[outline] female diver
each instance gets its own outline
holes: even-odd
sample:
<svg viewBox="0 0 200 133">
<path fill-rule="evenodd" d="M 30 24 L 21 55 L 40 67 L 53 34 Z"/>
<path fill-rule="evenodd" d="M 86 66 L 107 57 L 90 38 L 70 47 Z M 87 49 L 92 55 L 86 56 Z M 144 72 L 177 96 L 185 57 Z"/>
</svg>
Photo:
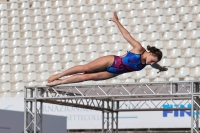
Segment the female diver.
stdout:
<svg viewBox="0 0 200 133">
<path fill-rule="evenodd" d="M 64 84 L 80 82 L 89 80 L 93 80 L 95 81 L 108 79 L 119 75 L 127 72 L 138 71 L 142 70 L 146 65 L 150 65 L 154 68 L 159 70 L 159 72 L 169 70 L 165 67 L 163 67 L 156 63 L 161 60 L 162 56 L 162 52 L 158 49 L 155 47 L 147 46 L 148 53 L 139 42 L 134 39 L 130 34 L 121 24 L 118 19 L 116 12 L 114 12 L 113 18 L 108 21 L 113 21 L 118 27 L 124 38 L 132 45 L 133 49 L 132 49 L 126 54 L 122 56 L 109 55 L 98 58 L 95 60 L 89 63 L 88 64 L 75 66 L 61 73 L 56 74 L 49 77 L 48 80 L 47 86 L 54 86 L 60 84 Z M 69 76 L 70 74 L 71 76 L 67 78 L 61 79 L 60 78 L 65 76 Z"/>
</svg>

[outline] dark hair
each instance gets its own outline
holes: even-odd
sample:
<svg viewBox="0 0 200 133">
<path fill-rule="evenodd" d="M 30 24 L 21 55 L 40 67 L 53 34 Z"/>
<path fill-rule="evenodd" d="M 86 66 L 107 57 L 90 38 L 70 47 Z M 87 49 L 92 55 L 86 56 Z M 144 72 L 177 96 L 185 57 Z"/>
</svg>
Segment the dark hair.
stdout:
<svg viewBox="0 0 200 133">
<path fill-rule="evenodd" d="M 147 49 L 147 50 L 151 52 L 152 53 L 154 53 L 152 54 L 158 58 L 158 61 L 160 61 L 162 57 L 162 51 L 159 49 L 153 46 L 149 46 L 148 44 Z"/>
</svg>

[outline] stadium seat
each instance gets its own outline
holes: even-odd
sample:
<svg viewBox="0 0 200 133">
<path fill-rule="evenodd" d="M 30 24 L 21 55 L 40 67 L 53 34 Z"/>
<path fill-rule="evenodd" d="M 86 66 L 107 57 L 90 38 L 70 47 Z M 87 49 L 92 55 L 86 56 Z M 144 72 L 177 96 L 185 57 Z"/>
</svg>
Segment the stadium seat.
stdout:
<svg viewBox="0 0 200 133">
<path fill-rule="evenodd" d="M 69 37 L 62 37 L 61 40 L 60 44 L 63 45 L 65 45 L 69 43 Z"/>
<path fill-rule="evenodd" d="M 183 78 L 189 75 L 190 74 L 189 69 L 188 67 L 181 67 L 178 72 L 176 76 L 177 77 L 179 78 Z"/>
<path fill-rule="evenodd" d="M 10 51 L 9 48 L 5 48 L 1 49 L 0 55 L 2 56 L 6 56 L 9 55 Z"/>
<path fill-rule="evenodd" d="M 2 65 L 1 69 L 1 73 L 11 72 L 10 71 L 10 65 Z"/>
<path fill-rule="evenodd" d="M 67 26 L 66 22 L 59 22 L 57 28 L 59 29 L 63 29 L 67 28 Z"/>
<path fill-rule="evenodd" d="M 135 79 L 131 79 L 129 78 L 125 80 L 125 83 L 135 83 L 136 82 Z"/>
<path fill-rule="evenodd" d="M 52 54 L 57 54 L 59 51 L 58 46 L 51 46 L 50 49 L 49 53 L 50 52 Z"/>
<path fill-rule="evenodd" d="M 197 29 L 193 30 L 190 36 L 190 38 L 195 39 L 199 38 L 200 36 L 200 30 L 195 30 Z"/>
<path fill-rule="evenodd" d="M 179 81 L 180 79 L 176 77 L 171 77 L 170 76 L 169 81 Z"/>
<path fill-rule="evenodd" d="M 193 81 L 194 79 L 194 77 L 186 77 L 185 76 L 184 81 Z"/>
<path fill-rule="evenodd" d="M 178 31 L 183 29 L 183 24 L 181 23 L 175 23 L 173 27 L 174 32 L 175 31 Z"/>
<path fill-rule="evenodd" d="M 158 63 L 162 66 L 171 66 L 171 60 L 168 58 L 164 58 Z"/>
<path fill-rule="evenodd" d="M 196 77 L 200 77 L 200 67 L 199 66 L 195 67 L 195 68 L 192 74 L 191 75 L 191 76 Z"/>
<path fill-rule="evenodd" d="M 101 52 L 105 52 L 110 50 L 110 44 L 103 43 L 102 45 L 101 43 L 100 50 Z"/>
<path fill-rule="evenodd" d="M 32 3 L 32 8 L 39 8 L 41 6 L 40 3 L 41 2 L 36 2 L 38 1 Z"/>
<path fill-rule="evenodd" d="M 191 14 L 185 14 L 182 19 L 183 22 L 189 22 L 193 20 L 193 18 Z"/>
<path fill-rule="evenodd" d="M 71 67 L 75 66 L 75 63 L 73 62 L 68 62 L 66 63 L 64 68 L 67 69 L 71 68 Z"/>
<path fill-rule="evenodd" d="M 14 56 L 13 61 L 14 64 L 18 64 L 22 62 L 22 56 L 18 55 L 20 56 Z"/>
<path fill-rule="evenodd" d="M 98 27 L 103 26 L 103 21 L 101 20 L 95 20 L 94 25 L 94 27 Z"/>
<path fill-rule="evenodd" d="M 175 69 L 170 67 L 169 66 L 168 71 L 165 71 L 162 75 L 161 73 L 161 77 L 165 78 L 169 78 L 174 76 L 175 74 Z"/>
<path fill-rule="evenodd" d="M 38 66 L 40 67 L 38 68 L 40 72 L 47 71 L 49 70 L 49 65 L 46 63 L 42 63 Z"/>
<path fill-rule="evenodd" d="M 0 30 L 3 31 L 7 31 L 8 30 L 8 26 L 6 25 L 1 25 Z M 13 28 L 12 29 L 13 31 Z"/>
<path fill-rule="evenodd" d="M 14 31 L 19 31 L 20 29 L 19 25 L 18 24 L 14 24 L 14 26 L 13 24 L 11 30 Z M 4 28 L 3 30 L 5 30 Z"/>
<path fill-rule="evenodd" d="M 20 7 L 20 8 L 25 9 L 29 8 L 30 7 L 29 2 L 22 2 L 21 6 Z"/>
<path fill-rule="evenodd" d="M 2 99 L 10 98 L 12 96 L 11 92 L 3 92 L 2 97 L 1 95 Z"/>
<path fill-rule="evenodd" d="M 86 54 L 84 53 L 78 53 L 75 59 L 77 60 L 75 61 L 84 61 L 86 58 Z"/>
<path fill-rule="evenodd" d="M 58 14 L 56 21 L 60 21 L 59 22 L 67 20 L 66 19 L 66 15 L 60 14 L 59 16 Z M 52 20 L 53 18 L 52 17 L 54 16 L 48 16 L 49 19 L 47 20 L 54 21 Z M 51 20 L 51 18 L 52 18 L 52 19 Z"/>
<path fill-rule="evenodd" d="M 139 2 L 138 8 L 141 9 L 146 9 L 147 7 L 147 2 L 145 1 L 141 2 Z"/>
<path fill-rule="evenodd" d="M 105 4 L 104 6 L 103 4 L 102 11 L 103 12 L 111 11 L 111 5 L 107 4 Z"/>
<path fill-rule="evenodd" d="M 99 51 L 99 50 L 96 44 L 92 44 L 85 46 L 85 51 L 90 53 L 91 52 Z"/>
<path fill-rule="evenodd" d="M 194 47 L 195 47 L 199 48 L 200 46 L 200 39 L 196 39 Z"/>
<path fill-rule="evenodd" d="M 181 56 L 181 49 L 172 49 L 170 54 L 169 57 L 174 58 Z"/>
<path fill-rule="evenodd" d="M 24 92 L 20 91 L 16 92 L 14 95 L 14 97 L 19 98 L 23 98 L 24 96 Z"/>
<path fill-rule="evenodd" d="M 158 29 L 162 32 L 165 32 L 169 30 L 169 24 L 161 24 L 160 29 Z"/>
<path fill-rule="evenodd" d="M 183 56 L 184 57 L 190 57 L 195 56 L 195 49 L 193 48 L 186 48 L 185 52 Z"/>
<path fill-rule="evenodd" d="M 146 75 L 146 69 L 141 70 L 143 71 L 136 71 L 134 75 L 134 78 L 139 79 L 146 77 L 147 73 Z"/>
<path fill-rule="evenodd" d="M 193 46 L 191 44 L 191 40 L 185 39 L 181 41 L 181 46 L 180 44 L 181 48 L 187 48 Z"/>
<path fill-rule="evenodd" d="M 165 40 L 170 40 L 174 38 L 174 33 L 172 32 L 168 32 L 168 31 L 164 33 L 163 38 Z"/>
<path fill-rule="evenodd" d="M 77 53 L 84 52 L 84 45 L 76 45 L 74 51 L 72 52 Z"/>
<path fill-rule="evenodd" d="M 57 62 L 60 61 L 60 54 L 53 54 L 51 57 L 51 61 L 53 62 Z"/>
<path fill-rule="evenodd" d="M 30 81 L 34 81 L 38 78 L 37 77 L 36 73 L 32 72 L 29 72 L 27 76 L 27 80 Z"/>
<path fill-rule="evenodd" d="M 0 23 L 3 24 L 7 24 L 8 22 L 8 18 L 0 18 Z M 24 19 L 25 19 L 25 18 L 24 17 Z"/>
<path fill-rule="evenodd" d="M 1 57 L 1 62 L 2 64 L 6 64 L 10 63 L 10 57 L 8 56 L 5 56 Z"/>
<path fill-rule="evenodd" d="M 94 5 L 98 4 L 97 1 L 98 0 L 89 0 L 88 5 Z"/>
<path fill-rule="evenodd" d="M 141 83 L 145 82 L 149 82 L 151 81 L 147 78 L 143 78 L 138 81 Z"/>
<path fill-rule="evenodd" d="M 66 6 L 69 6 L 67 7 L 72 6 L 74 5 L 74 0 L 69 0 L 67 1 L 66 2 Z"/>
<path fill-rule="evenodd" d="M 177 0 L 175 4 L 176 7 L 181 7 L 185 5 L 185 0 Z"/>
<path fill-rule="evenodd" d="M 84 20 L 82 24 L 81 27 L 86 28 L 91 27 L 91 21 L 85 20 L 85 22 Z"/>
<path fill-rule="evenodd" d="M 142 18 L 143 17 L 147 17 L 150 16 L 150 10 L 148 9 L 143 9 L 141 13 Z"/>
<path fill-rule="evenodd" d="M 1 76 L 1 81 L 4 82 L 9 82 L 11 78 L 10 75 L 10 73 L 3 73 Z"/>
<path fill-rule="evenodd" d="M 160 70 L 155 69 L 151 69 L 149 73 L 148 73 L 146 77 L 149 78 L 155 78 L 161 75 L 159 74 L 161 73 L 156 73 Z"/>
<path fill-rule="evenodd" d="M 169 49 L 177 48 L 177 41 L 175 40 L 169 40 L 167 43 L 167 44 L 166 48 Z"/>
<path fill-rule="evenodd" d="M 185 58 L 176 58 L 174 64 L 172 66 L 175 68 L 180 68 L 185 65 Z"/>
<path fill-rule="evenodd" d="M 23 81 L 24 79 L 24 74 L 22 73 L 18 73 L 14 74 L 14 78 L 13 76 L 14 79 L 12 80 L 17 81 Z"/>
<path fill-rule="evenodd" d="M 34 72 L 36 69 L 36 65 L 34 64 L 28 64 L 26 68 L 26 71 L 30 72 Z"/>
<path fill-rule="evenodd" d="M 112 84 L 119 84 L 120 82 L 120 80 L 118 79 L 111 79 L 110 82 Z"/>
<path fill-rule="evenodd" d="M 73 40 L 73 42 L 71 43 L 76 44 L 81 44 L 82 42 L 82 37 L 74 37 Z"/>
<path fill-rule="evenodd" d="M 193 6 L 198 5 L 198 0 L 190 0 L 188 4 L 189 6 Z"/>
<path fill-rule="evenodd" d="M 199 6 L 194 6 L 192 10 L 193 15 L 194 14 L 196 14 L 200 13 L 200 6 L 198 5 Z"/>
<path fill-rule="evenodd" d="M 99 53 L 97 52 L 93 52 L 89 55 L 89 59 L 88 57 L 87 61 L 92 61 L 98 58 L 99 58 Z"/>
<path fill-rule="evenodd" d="M 1 91 L 5 92 L 11 90 L 11 83 L 9 82 L 4 82 L 3 84 L 2 82 Z"/>
<path fill-rule="evenodd" d="M 50 76 L 49 72 L 42 72 L 40 75 L 40 79 L 38 80 L 42 81 L 46 81 L 49 77 Z"/>
<path fill-rule="evenodd" d="M 178 31 L 178 33 L 176 37 L 178 39 L 183 39 L 187 38 L 187 32 L 185 31 Z"/>
<path fill-rule="evenodd" d="M 100 0 L 100 4 L 105 5 L 103 4 L 108 4 L 109 2 L 109 0 Z"/>
<path fill-rule="evenodd" d="M 196 22 L 191 22 L 187 23 L 186 29 L 189 30 L 193 30 L 197 28 L 197 26 Z"/>
<path fill-rule="evenodd" d="M 67 61 L 73 61 L 73 54 L 65 54 L 63 58 L 63 61 L 69 62 Z"/>
<path fill-rule="evenodd" d="M 78 13 L 86 13 L 87 11 L 87 7 L 85 6 L 80 6 L 78 9 Z"/>
<path fill-rule="evenodd" d="M 38 62 L 46 62 L 47 60 L 47 55 L 41 54 L 40 56 L 39 54 Z"/>
<path fill-rule="evenodd" d="M 91 28 L 85 28 L 83 34 L 87 36 L 88 35 L 92 35 L 93 33 L 93 29 Z"/>
<path fill-rule="evenodd" d="M 23 70 L 23 65 L 21 64 L 15 64 L 13 70 L 13 72 L 22 72 Z"/>
<path fill-rule="evenodd" d="M 15 91 L 20 91 L 24 90 L 24 86 L 25 86 L 23 82 L 19 82 L 15 84 Z"/>
<path fill-rule="evenodd" d="M 162 82 L 166 81 L 166 79 L 158 77 L 154 79 L 154 82 Z"/>
<path fill-rule="evenodd" d="M 168 8 L 172 6 L 172 0 L 165 0 L 163 4 L 164 9 L 165 8 Z"/>
<path fill-rule="evenodd" d="M 52 2 L 50 1 L 44 1 L 42 7 L 47 8 L 52 6 Z"/>
<path fill-rule="evenodd" d="M 189 63 L 186 64 L 186 66 L 190 67 L 194 67 L 199 65 L 200 61 L 199 57 L 193 57 L 189 59 Z"/>
<path fill-rule="evenodd" d="M 53 63 L 52 70 L 53 71 L 58 71 L 62 70 L 62 64 L 60 63 Z"/>
<path fill-rule="evenodd" d="M 154 11 L 152 15 L 153 16 L 159 16 L 160 17 L 161 16 L 161 20 L 162 19 L 165 19 L 165 16 L 162 16 L 161 15 L 163 15 L 163 9 L 159 8 L 155 9 L 154 10 Z"/>
</svg>

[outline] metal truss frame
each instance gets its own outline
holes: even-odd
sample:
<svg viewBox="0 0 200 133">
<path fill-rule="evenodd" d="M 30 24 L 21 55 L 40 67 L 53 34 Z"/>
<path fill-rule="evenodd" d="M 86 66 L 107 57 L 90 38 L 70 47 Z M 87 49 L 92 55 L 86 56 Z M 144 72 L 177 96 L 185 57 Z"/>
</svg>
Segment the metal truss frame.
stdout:
<svg viewBox="0 0 200 133">
<path fill-rule="evenodd" d="M 120 84 L 107 84 L 85 85 L 81 84 L 65 85 L 61 85 L 52 87 L 40 86 L 30 86 L 25 87 L 24 92 L 24 132 L 27 133 L 31 132 L 38 133 L 42 133 L 42 107 L 43 103 L 59 104 L 60 105 L 76 107 L 102 111 L 102 133 L 118 133 L 118 112 L 127 111 L 151 111 L 174 110 L 191 110 L 191 133 L 199 133 L 199 120 L 200 96 L 200 89 L 199 87 L 200 81 L 180 81 L 176 82 L 160 82 Z M 170 105 L 171 102 L 177 106 L 168 108 L 163 108 L 163 105 Z M 179 106 L 187 104 L 191 104 L 191 108 L 189 107 L 182 108 Z"/>
</svg>

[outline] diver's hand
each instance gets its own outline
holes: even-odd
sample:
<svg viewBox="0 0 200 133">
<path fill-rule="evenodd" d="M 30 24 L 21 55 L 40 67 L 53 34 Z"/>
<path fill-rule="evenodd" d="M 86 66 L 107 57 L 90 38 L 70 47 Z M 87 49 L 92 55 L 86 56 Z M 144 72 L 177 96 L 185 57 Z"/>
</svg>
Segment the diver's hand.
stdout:
<svg viewBox="0 0 200 133">
<path fill-rule="evenodd" d="M 108 21 L 112 21 L 115 22 L 115 23 L 119 21 L 118 18 L 117 13 L 115 11 L 113 14 L 113 18 Z"/>
</svg>

